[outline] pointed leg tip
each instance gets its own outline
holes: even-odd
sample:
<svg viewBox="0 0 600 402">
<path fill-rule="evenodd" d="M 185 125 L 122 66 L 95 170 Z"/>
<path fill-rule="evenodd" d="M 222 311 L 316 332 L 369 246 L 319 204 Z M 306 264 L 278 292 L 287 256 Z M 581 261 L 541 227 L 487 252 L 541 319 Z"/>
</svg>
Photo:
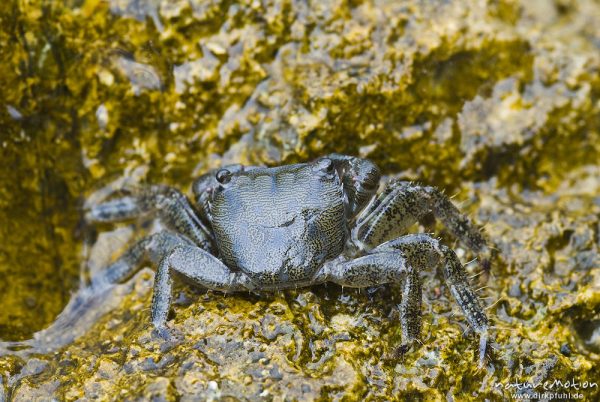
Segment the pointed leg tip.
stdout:
<svg viewBox="0 0 600 402">
<path fill-rule="evenodd" d="M 162 325 L 152 324 L 154 325 L 154 329 L 152 331 L 152 336 L 159 340 L 170 341 L 171 339 L 171 334 L 168 327 L 166 325 Z"/>
<path fill-rule="evenodd" d="M 395 347 L 388 353 L 384 356 L 384 359 L 390 361 L 395 361 L 401 359 L 403 359 L 406 353 L 410 350 L 411 346 L 412 345 L 404 343 L 399 346 Z"/>
<path fill-rule="evenodd" d="M 481 268 L 487 273 L 491 273 L 492 264 L 492 260 L 495 258 L 496 254 L 495 250 L 487 246 L 483 246 L 478 253 Z"/>
<path fill-rule="evenodd" d="M 481 369 L 485 367 L 485 359 L 487 349 L 488 341 L 488 336 L 487 329 L 486 331 L 480 332 L 479 353 L 479 368 L 482 368 Z"/>
<path fill-rule="evenodd" d="M 405 355 L 410 349 L 411 348 L 411 344 L 407 343 L 403 344 L 401 344 L 396 350 L 396 355 L 401 356 Z"/>
<path fill-rule="evenodd" d="M 482 258 L 481 261 L 480 265 L 482 270 L 486 273 L 489 273 L 491 270 L 491 259 L 489 258 Z"/>
</svg>

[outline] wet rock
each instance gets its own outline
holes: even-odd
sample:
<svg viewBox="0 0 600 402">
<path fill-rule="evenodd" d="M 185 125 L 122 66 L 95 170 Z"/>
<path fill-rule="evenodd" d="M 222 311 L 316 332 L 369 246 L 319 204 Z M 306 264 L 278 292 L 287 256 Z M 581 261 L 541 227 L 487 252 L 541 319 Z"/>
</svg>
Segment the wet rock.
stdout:
<svg viewBox="0 0 600 402">
<path fill-rule="evenodd" d="M 573 378 L 587 382 L 599 378 L 600 220 L 600 31 L 598 2 L 514 2 L 510 1 L 384 2 L 225 2 L 211 1 L 100 2 L 0 5 L 0 40 L 9 62 L 0 65 L 0 170 L 0 203 L 0 292 L 3 296 L 0 322 L 0 399 L 119 400 L 338 400 L 355 394 L 359 399 L 422 398 L 473 400 L 506 398 L 509 392 L 496 384 Z M 331 151 L 372 158 L 389 178 L 414 179 L 446 189 L 482 225 L 497 251 L 490 275 L 477 275 L 494 326 L 487 368 L 477 368 L 477 347 L 439 274 L 425 272 L 422 345 L 389 360 L 401 339 L 396 310 L 400 292 L 392 287 L 367 292 L 323 286 L 264 295 L 225 295 L 178 286 L 167 340 L 153 333 L 149 318 L 153 273 L 145 268 L 129 282 L 93 295 L 85 292 L 85 283 L 137 235 L 153 229 L 150 222 L 132 222 L 110 228 L 90 228 L 82 222 L 83 209 L 122 188 L 162 182 L 186 189 L 194 177 L 222 163 L 280 164 L 308 160 Z M 449 246 L 455 240 L 432 221 L 415 230 L 435 230 Z M 597 388 L 584 391 L 590 401 L 599 395 Z M 465 262 L 473 256 L 461 249 L 457 250 Z"/>
</svg>

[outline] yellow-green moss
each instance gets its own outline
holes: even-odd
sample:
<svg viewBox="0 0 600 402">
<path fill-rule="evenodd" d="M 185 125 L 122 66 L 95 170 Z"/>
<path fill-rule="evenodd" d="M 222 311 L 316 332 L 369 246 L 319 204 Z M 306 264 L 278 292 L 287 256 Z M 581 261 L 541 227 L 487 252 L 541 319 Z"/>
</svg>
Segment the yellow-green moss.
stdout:
<svg viewBox="0 0 600 402">
<path fill-rule="evenodd" d="M 455 1 L 445 2 L 297 1 L 72 1 L 14 0 L 0 3 L 0 296 L 0 400 L 62 399 L 263 400 L 351 400 L 376 399 L 457 400 L 506 399 L 510 393 L 493 387 L 495 383 L 548 379 L 591 381 L 600 379 L 598 345 L 600 289 L 600 165 L 600 7 L 597 2 Z M 91 228 L 81 220 L 85 202 L 99 198 L 103 190 L 133 183 L 167 183 L 186 190 L 194 177 L 219 164 L 235 162 L 273 165 L 307 160 L 329 152 L 349 153 L 372 158 L 387 175 L 426 182 L 447 190 L 481 224 L 499 252 L 490 277 L 479 276 L 494 325 L 495 350 L 486 371 L 476 368 L 476 339 L 463 333 L 464 323 L 441 278 L 428 272 L 423 307 L 423 345 L 400 359 L 388 358 L 400 338 L 395 306 L 399 296 L 393 287 L 363 292 L 325 286 L 260 296 L 207 293 L 179 286 L 171 324 L 176 336 L 171 344 L 153 338 L 148 317 L 153 273 L 145 269 L 130 282 L 85 300 L 88 304 L 67 303 L 88 276 L 119 252 L 136 231 L 124 226 Z M 414 228 L 437 231 L 450 246 L 455 241 L 439 227 Z M 582 392 L 589 401 L 598 396 L 598 388 Z"/>
</svg>

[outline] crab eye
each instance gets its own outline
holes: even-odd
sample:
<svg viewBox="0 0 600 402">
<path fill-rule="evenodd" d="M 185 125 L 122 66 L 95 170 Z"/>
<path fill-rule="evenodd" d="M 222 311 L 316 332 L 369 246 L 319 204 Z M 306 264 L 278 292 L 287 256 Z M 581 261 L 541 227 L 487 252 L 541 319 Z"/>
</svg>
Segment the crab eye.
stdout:
<svg viewBox="0 0 600 402">
<path fill-rule="evenodd" d="M 220 169 L 216 174 L 216 180 L 221 184 L 226 184 L 231 180 L 232 174 L 229 170 L 225 169 Z"/>
<path fill-rule="evenodd" d="M 334 165 L 332 160 L 328 158 L 322 158 L 319 162 L 319 167 L 324 171 L 328 173 L 329 173 L 333 172 L 334 168 Z"/>
</svg>

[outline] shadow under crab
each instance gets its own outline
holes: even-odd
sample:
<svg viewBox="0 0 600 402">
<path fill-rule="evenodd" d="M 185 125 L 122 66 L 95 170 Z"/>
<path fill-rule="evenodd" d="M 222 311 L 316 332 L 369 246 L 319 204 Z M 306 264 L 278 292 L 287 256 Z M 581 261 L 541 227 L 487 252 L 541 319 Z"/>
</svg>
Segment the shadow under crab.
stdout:
<svg viewBox="0 0 600 402">
<path fill-rule="evenodd" d="M 233 165 L 207 173 L 194 183 L 195 206 L 178 190 L 163 186 L 152 186 L 128 196 L 99 204 L 88 211 L 87 220 L 94 222 L 109 222 L 153 214 L 160 218 L 166 229 L 140 240 L 93 281 L 94 286 L 122 282 L 130 278 L 147 260 L 157 267 L 152 305 L 152 323 L 162 334 L 166 329 L 167 316 L 171 305 L 172 276 L 176 275 L 200 287 L 226 292 L 248 291 L 259 292 L 301 287 L 330 282 L 349 287 L 360 288 L 399 282 L 402 290 L 400 309 L 403 343 L 399 349 L 405 351 L 418 339 L 421 328 L 421 288 L 420 271 L 441 266 L 449 288 L 472 328 L 480 337 L 480 365 L 484 363 L 489 322 L 474 290 L 470 286 L 463 266 L 453 251 L 428 234 L 402 235 L 416 221 L 432 213 L 459 239 L 487 263 L 490 251 L 478 229 L 436 188 L 400 181 L 391 182 L 378 194 L 380 171 L 370 160 L 344 155 L 332 154 L 312 162 L 271 168 L 252 166 Z"/>
</svg>

